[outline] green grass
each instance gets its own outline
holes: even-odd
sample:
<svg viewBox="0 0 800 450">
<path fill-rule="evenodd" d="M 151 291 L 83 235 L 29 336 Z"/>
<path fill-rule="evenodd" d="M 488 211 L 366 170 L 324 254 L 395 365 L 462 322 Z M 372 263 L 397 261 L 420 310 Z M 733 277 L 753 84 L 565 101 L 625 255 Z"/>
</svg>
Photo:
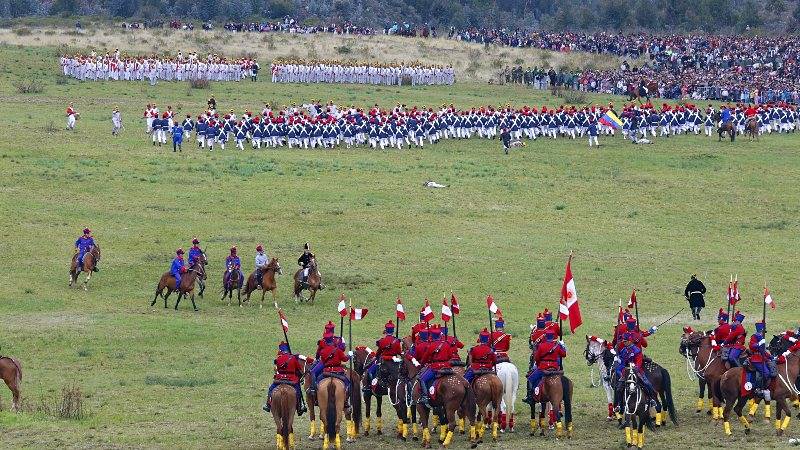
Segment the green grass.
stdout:
<svg viewBox="0 0 800 450">
<path fill-rule="evenodd" d="M 0 98 L 2 102 L 0 153 L 0 254 L 4 255 L 6 275 L 0 289 L 1 352 L 19 357 L 25 369 L 24 396 L 31 402 L 58 397 L 63 386 L 74 384 L 86 394 L 84 419 L 67 421 L 39 413 L 10 414 L 8 392 L 0 388 L 2 447 L 264 447 L 274 442 L 274 423 L 260 409 L 271 376 L 275 345 L 282 337 L 273 309 L 225 307 L 216 297 L 227 247 L 238 245 L 248 272 L 257 242 L 282 261 L 285 276 L 279 278 L 279 299 L 289 318 L 293 349 L 310 354 L 326 320 L 335 319 L 335 301 L 341 291 L 371 312 L 352 329 L 355 343 L 370 344 L 393 313 L 396 295 L 404 297 L 411 318 L 427 296 L 435 304 L 453 289 L 460 297 L 459 336 L 470 343 L 485 323 L 484 295 L 492 293 L 506 314 L 509 331 L 517 336 L 511 356 L 523 372 L 527 356 L 526 333 L 538 310 L 556 307 L 567 254 L 575 250 L 573 268 L 586 322 L 577 336 L 568 336 L 567 374 L 576 381 L 574 441 L 557 443 L 519 434 L 503 437 L 497 448 L 546 445 L 558 447 L 619 448 L 624 434 L 605 422 L 605 396 L 600 390 L 588 388 L 588 371 L 582 357 L 583 333 L 609 335 L 619 301 L 637 286 L 645 325 L 660 323 L 685 305 L 681 293 L 690 273 L 697 272 L 710 290 L 702 329 L 710 328 L 731 273 L 739 275 L 749 330 L 761 310 L 761 289 L 767 279 L 779 308 L 770 314 L 770 331 L 797 325 L 797 244 L 800 165 L 797 136 L 764 136 L 759 143 L 727 143 L 696 136 L 657 140 L 653 146 L 639 147 L 603 137 L 601 151 L 588 151 L 585 141 L 537 141 L 505 158 L 496 141 L 452 141 L 413 151 L 320 150 L 200 151 L 187 144 L 179 155 L 149 145 L 139 118 L 148 101 L 196 114 L 213 92 L 221 109 L 259 109 L 266 100 L 289 104 L 315 98 L 362 106 L 420 105 L 557 104 L 545 93 L 512 87 L 469 84 L 446 88 L 274 85 L 267 83 L 213 84 L 210 91 L 192 90 L 185 84 L 163 83 L 152 89 L 143 83 L 59 83 L 56 48 L 0 47 Z M 693 414 L 696 395 L 677 350 L 681 325 L 692 323 L 686 310 L 651 339 L 648 354 L 671 371 L 681 423 L 646 437 L 658 448 L 769 447 L 785 445 L 771 426 L 758 422 L 748 438 L 734 420 L 735 439 L 724 439 L 721 427 Z M 211 258 L 209 288 L 198 313 L 148 308 L 155 285 L 177 246 L 187 247 L 196 234 Z M 67 288 L 67 265 L 75 238 L 84 226 L 90 226 L 103 247 L 103 261 L 87 292 Z M 328 286 L 313 306 L 291 302 L 290 277 L 303 244 L 311 241 Z M 65 106 L 71 100 L 83 115 L 74 134 L 63 131 Z M 12 83 L 32 77 L 43 82 L 41 94 L 18 95 Z M 117 104 L 127 126 L 121 138 L 111 138 L 110 111 Z M 347 448 L 391 448 L 396 443 L 389 438 L 366 437 Z M 428 178 L 451 186 L 431 191 L 421 186 Z M 305 417 L 297 421 L 300 435 L 308 430 Z"/>
</svg>

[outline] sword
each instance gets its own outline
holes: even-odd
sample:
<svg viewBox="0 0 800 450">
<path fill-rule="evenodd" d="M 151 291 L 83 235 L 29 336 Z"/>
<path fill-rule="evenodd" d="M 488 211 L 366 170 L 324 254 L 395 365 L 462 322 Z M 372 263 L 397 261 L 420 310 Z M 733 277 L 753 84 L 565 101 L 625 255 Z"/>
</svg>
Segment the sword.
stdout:
<svg viewBox="0 0 800 450">
<path fill-rule="evenodd" d="M 685 309 L 686 308 L 681 308 L 681 309 L 669 318 L 656 326 L 659 328 L 661 328 L 660 327 L 673 319 Z"/>
</svg>

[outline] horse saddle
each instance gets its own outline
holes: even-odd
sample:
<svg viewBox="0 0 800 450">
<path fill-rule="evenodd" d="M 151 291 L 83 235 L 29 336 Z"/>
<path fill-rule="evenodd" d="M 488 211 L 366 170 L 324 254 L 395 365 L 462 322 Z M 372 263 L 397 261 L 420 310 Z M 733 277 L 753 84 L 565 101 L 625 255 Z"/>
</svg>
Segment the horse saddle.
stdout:
<svg viewBox="0 0 800 450">
<path fill-rule="evenodd" d="M 455 359 L 450 361 L 451 366 L 456 367 L 465 367 L 466 365 L 467 364 L 463 361 L 459 359 Z"/>
<path fill-rule="evenodd" d="M 741 396 L 746 396 L 753 393 L 754 389 L 758 389 L 767 387 L 763 376 L 758 370 L 753 370 L 752 366 L 748 364 L 743 372 L 741 379 Z"/>
<path fill-rule="evenodd" d="M 323 378 L 333 378 L 337 379 L 341 381 L 345 384 L 346 387 L 349 386 L 350 382 L 349 378 L 344 373 L 332 372 L 323 372 L 322 377 Z"/>
</svg>

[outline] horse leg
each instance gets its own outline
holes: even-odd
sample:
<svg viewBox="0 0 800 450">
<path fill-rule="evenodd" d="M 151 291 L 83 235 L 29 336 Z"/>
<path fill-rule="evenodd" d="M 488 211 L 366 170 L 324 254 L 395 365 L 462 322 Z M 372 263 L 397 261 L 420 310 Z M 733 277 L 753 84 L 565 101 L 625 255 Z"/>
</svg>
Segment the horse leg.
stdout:
<svg viewBox="0 0 800 450">
<path fill-rule="evenodd" d="M 364 389 L 364 396 L 365 412 L 364 431 L 363 436 L 369 436 L 371 425 L 371 412 L 372 396 L 371 392 Z"/>
<path fill-rule="evenodd" d="M 278 307 L 277 302 L 276 288 L 273 288 L 271 291 L 274 304 L 274 306 L 277 310 Z M 262 298 L 262 307 L 263 305 L 263 296 Z"/>
<path fill-rule="evenodd" d="M 542 401 L 540 404 L 540 408 L 538 424 L 539 428 L 539 436 L 545 436 L 545 421 L 544 419 L 546 414 L 547 406 L 546 402 Z"/>
<path fill-rule="evenodd" d="M 87 272 L 87 276 L 84 282 L 83 287 L 86 292 L 88 289 L 87 285 L 90 280 L 93 273 L 92 269 Z"/>
<path fill-rule="evenodd" d="M 788 427 L 791 420 L 791 412 L 787 401 L 784 397 L 780 399 L 776 399 L 776 428 L 778 436 L 782 436 Z M 781 412 L 785 413 L 783 418 L 781 421 Z"/>
<path fill-rule="evenodd" d="M 195 294 L 193 293 L 192 292 L 191 301 L 195 312 L 200 310 L 196 307 L 195 299 Z"/>
<path fill-rule="evenodd" d="M 429 448 L 430 444 L 431 436 L 428 422 L 429 416 L 429 411 L 424 405 L 418 404 L 417 406 L 417 410 L 420 416 L 420 419 L 422 431 L 422 448 Z"/>
<path fill-rule="evenodd" d="M 382 417 L 382 395 L 378 395 L 376 398 L 376 435 L 382 435 L 382 428 L 383 424 Z"/>
<path fill-rule="evenodd" d="M 178 295 L 175 306 L 175 310 L 177 311 L 178 310 L 178 306 L 184 294 L 183 292 L 179 292 Z M 166 303 L 166 298 L 165 300 L 165 305 Z"/>
<path fill-rule="evenodd" d="M 170 295 L 171 295 L 172 291 L 169 287 L 167 287 L 167 291 L 165 295 L 163 295 L 164 303 L 164 307 L 165 309 L 168 308 L 167 304 L 167 300 Z"/>
<path fill-rule="evenodd" d="M 151 303 L 150 304 L 151 307 L 155 305 L 156 301 L 161 294 L 162 291 L 158 289 L 160 288 L 157 286 L 154 297 Z"/>
<path fill-rule="evenodd" d="M 241 297 L 241 288 L 239 287 L 237 287 L 237 299 L 239 303 L 240 308 L 242 304 Z"/>
</svg>

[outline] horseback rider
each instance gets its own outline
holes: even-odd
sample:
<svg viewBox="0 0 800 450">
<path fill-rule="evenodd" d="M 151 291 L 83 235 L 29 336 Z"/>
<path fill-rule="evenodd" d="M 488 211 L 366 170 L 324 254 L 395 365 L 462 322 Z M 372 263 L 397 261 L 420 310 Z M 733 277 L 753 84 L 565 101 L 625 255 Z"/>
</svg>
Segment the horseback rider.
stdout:
<svg viewBox="0 0 800 450">
<path fill-rule="evenodd" d="M 424 312 L 425 308 L 423 308 L 420 312 L 419 318 L 419 322 L 411 327 L 411 338 L 413 343 L 416 344 L 419 338 L 419 334 L 422 330 L 426 330 L 430 328 L 430 320 L 425 316 Z"/>
<path fill-rule="evenodd" d="M 542 313 L 539 313 L 536 320 L 536 325 L 532 328 L 529 340 L 529 348 L 534 351 L 540 342 L 544 340 L 545 336 L 546 321 Z"/>
<path fill-rule="evenodd" d="M 450 358 L 451 366 L 456 367 L 463 367 L 465 364 L 461 359 L 458 351 L 464 348 L 464 344 L 455 336 L 450 336 L 448 327 L 445 326 L 441 328 L 441 330 L 444 338 L 450 346 L 451 352 Z"/>
<path fill-rule="evenodd" d="M 75 241 L 75 253 L 77 253 L 77 267 L 82 270 L 83 268 L 83 261 L 86 253 L 91 252 L 95 246 L 95 243 L 89 228 L 83 228 L 83 234 Z M 95 261 L 95 266 L 93 270 L 94 272 L 98 272 L 99 270 L 97 266 L 98 261 Z"/>
<path fill-rule="evenodd" d="M 309 370 L 311 377 L 311 384 L 309 388 L 309 393 L 315 395 L 318 380 L 323 372 L 324 366 L 321 355 L 326 348 L 331 346 L 336 347 L 343 351 L 346 348 L 344 340 L 340 337 L 335 335 L 335 325 L 330 320 L 324 327 L 323 339 L 318 340 L 316 353 L 314 362 Z"/>
<path fill-rule="evenodd" d="M 628 319 L 632 317 L 628 309 L 625 309 L 619 312 L 618 323 L 614 329 L 613 336 L 611 343 L 612 348 L 616 350 L 617 348 L 621 347 L 622 335 L 628 331 L 626 323 Z"/>
<path fill-rule="evenodd" d="M 771 367 L 774 363 L 772 355 L 766 350 L 765 325 L 764 321 L 755 323 L 756 332 L 751 337 L 749 342 L 750 362 L 755 372 L 760 374 L 762 378 L 756 377 L 756 384 L 754 393 L 761 395 L 766 402 L 771 402 L 769 386 L 776 373 L 773 367 Z"/>
<path fill-rule="evenodd" d="M 730 330 L 726 338 L 723 343 L 723 348 L 722 359 L 729 364 L 731 368 L 740 366 L 739 357 L 745 349 L 744 345 L 747 333 L 742 323 L 746 317 L 739 311 L 736 311 L 734 315 L 734 321 L 730 326 Z"/>
<path fill-rule="evenodd" d="M 469 351 L 469 356 L 470 364 L 463 377 L 471 384 L 475 377 L 494 372 L 497 361 L 497 357 L 495 352 L 489 344 L 490 334 L 485 327 L 481 332 L 477 341 L 478 345 L 472 347 Z"/>
<path fill-rule="evenodd" d="M 192 240 L 192 245 L 188 253 L 188 261 L 191 266 L 195 259 L 203 255 L 203 250 L 199 247 L 200 241 L 195 236 Z"/>
<path fill-rule="evenodd" d="M 269 261 L 269 257 L 265 253 L 262 245 L 258 244 L 256 247 L 255 263 L 257 286 L 260 287 L 263 282 L 263 275 L 267 265 Z"/>
<path fill-rule="evenodd" d="M 645 391 L 645 392 L 654 404 L 657 412 L 661 413 L 661 406 L 654 388 L 648 377 L 644 374 L 643 367 L 644 355 L 642 350 L 636 343 L 634 333 L 627 332 L 622 336 L 623 346 L 618 355 L 622 363 L 616 368 L 617 382 L 617 392 L 619 395 L 619 402 L 615 402 L 619 406 L 622 400 L 622 390 L 624 386 L 625 380 L 622 372 L 626 369 L 633 368 Z"/>
<path fill-rule="evenodd" d="M 224 276 L 223 283 L 227 285 L 230 279 L 229 277 L 234 274 L 238 276 L 240 285 L 242 284 L 243 280 L 243 274 L 241 270 L 241 261 L 237 254 L 237 250 L 236 246 L 230 247 L 230 254 L 226 257 L 225 264 L 226 269 Z"/>
<path fill-rule="evenodd" d="M 557 322 L 553 320 L 552 312 L 545 308 L 543 315 L 546 324 L 544 329 L 552 329 L 557 336 L 561 336 L 561 332 L 560 327 Z"/>
<path fill-rule="evenodd" d="M 427 366 L 418 377 L 421 385 L 421 393 L 420 402 L 428 406 L 430 401 L 429 390 L 435 380 L 441 377 L 452 373 L 452 367 L 450 363 L 450 358 L 452 351 L 448 342 L 442 338 L 441 330 L 437 324 L 429 329 L 429 343 L 427 359 Z"/>
<path fill-rule="evenodd" d="M 351 384 L 350 379 L 342 364 L 348 362 L 352 356 L 352 352 L 345 353 L 342 346 L 335 344 L 335 337 L 332 331 L 326 333 L 323 338 L 326 344 L 319 353 L 318 357 L 323 366 L 322 373 L 322 377 L 333 377 L 339 379 L 344 383 L 348 399 Z M 346 400 L 346 408 L 350 401 Z"/>
<path fill-rule="evenodd" d="M 504 320 L 501 314 L 500 314 L 495 321 L 495 329 L 491 334 L 490 341 L 497 355 L 497 363 L 510 362 L 508 354 L 510 347 L 512 336 L 504 331 Z"/>
<path fill-rule="evenodd" d="M 304 245 L 304 251 L 302 255 L 298 259 L 298 264 L 303 270 L 301 276 L 301 282 L 306 283 L 308 278 L 309 266 L 312 259 L 315 259 L 315 255 L 310 251 L 310 246 L 307 241 Z"/>
<path fill-rule="evenodd" d="M 380 339 L 376 341 L 377 350 L 375 354 L 375 358 L 370 366 L 366 370 L 371 383 L 373 391 L 377 385 L 376 373 L 381 363 L 390 363 L 397 360 L 402 354 L 402 344 L 400 340 L 394 336 L 395 329 L 395 325 L 390 319 L 385 325 L 384 332 L 384 336 Z"/>
<path fill-rule="evenodd" d="M 301 390 L 300 382 L 303 372 L 300 355 L 290 353 L 288 344 L 285 342 L 281 342 L 278 347 L 278 353 L 274 361 L 275 371 L 273 382 L 268 389 L 267 400 L 262 408 L 265 412 L 269 413 L 271 409 L 271 400 L 273 391 L 279 384 L 290 384 L 295 388 L 297 400 L 297 414 L 300 416 L 307 411 Z"/>
<path fill-rule="evenodd" d="M 561 370 L 561 359 L 567 356 L 566 347 L 563 341 L 556 341 L 556 335 L 553 329 L 547 329 L 545 332 L 545 340 L 539 343 L 534 354 L 534 361 L 535 365 L 533 369 L 527 376 L 527 394 L 523 402 L 530 404 L 534 402 L 533 397 L 534 393 L 545 374 L 545 371 L 556 371 Z"/>
<path fill-rule="evenodd" d="M 702 282 L 698 280 L 696 274 L 692 274 L 690 280 L 685 289 L 684 294 L 692 311 L 693 318 L 696 320 L 700 320 L 700 312 L 705 306 L 703 295 L 705 294 L 706 289 Z"/>
<path fill-rule="evenodd" d="M 170 270 L 170 274 L 175 278 L 175 291 L 179 291 L 181 282 L 181 275 L 187 272 L 188 270 L 183 259 L 184 251 L 181 247 L 176 250 L 176 257 L 173 259 Z"/>
<path fill-rule="evenodd" d="M 731 326 L 729 323 L 729 314 L 720 308 L 717 319 L 718 319 L 718 326 L 712 331 L 712 349 L 716 351 L 721 349 L 721 345 L 725 342 L 731 330 Z"/>
</svg>

